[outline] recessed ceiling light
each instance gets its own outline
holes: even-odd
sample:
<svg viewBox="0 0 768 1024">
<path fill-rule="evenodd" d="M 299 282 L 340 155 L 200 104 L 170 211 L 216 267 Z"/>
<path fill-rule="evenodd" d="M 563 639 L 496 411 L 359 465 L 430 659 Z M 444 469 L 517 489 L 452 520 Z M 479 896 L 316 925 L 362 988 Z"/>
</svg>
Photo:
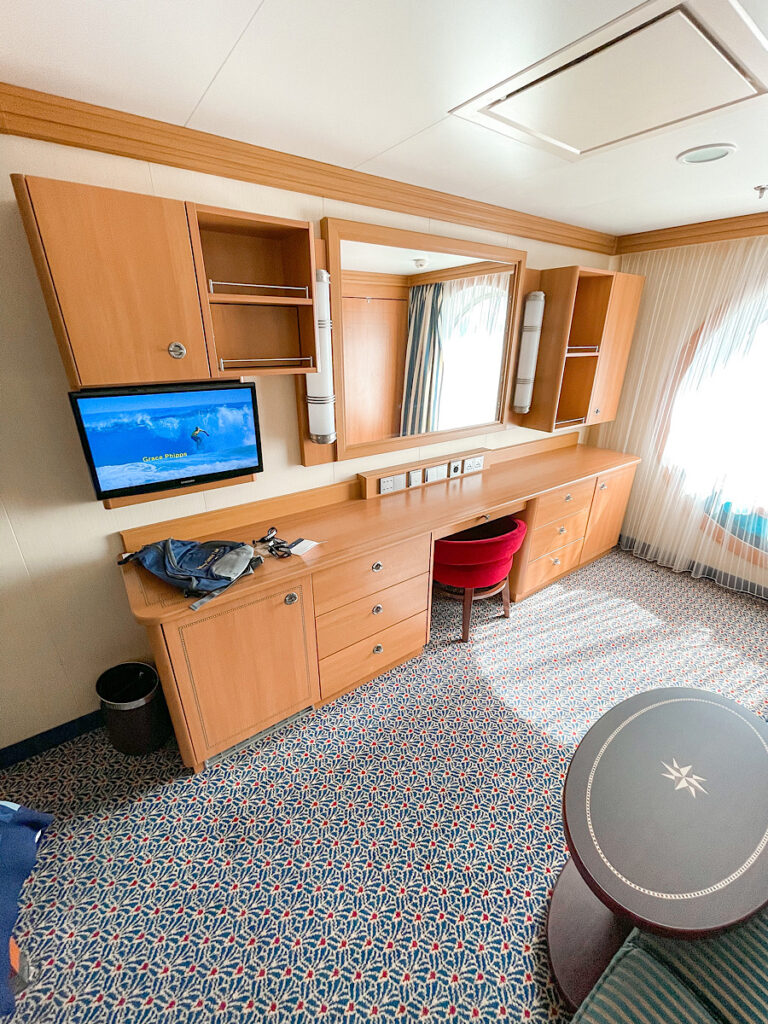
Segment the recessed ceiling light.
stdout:
<svg viewBox="0 0 768 1024">
<path fill-rule="evenodd" d="M 687 164 L 695 164 L 711 162 L 719 160 L 729 155 L 737 150 L 737 145 L 730 143 L 722 143 L 694 147 L 678 154 L 676 158 L 679 162 Z"/>
</svg>

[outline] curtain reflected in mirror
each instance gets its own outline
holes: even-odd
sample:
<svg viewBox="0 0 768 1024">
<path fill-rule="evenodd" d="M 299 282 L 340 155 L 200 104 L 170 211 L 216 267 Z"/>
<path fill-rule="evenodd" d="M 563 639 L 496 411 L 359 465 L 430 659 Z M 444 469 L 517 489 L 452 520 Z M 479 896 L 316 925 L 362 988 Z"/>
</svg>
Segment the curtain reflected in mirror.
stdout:
<svg viewBox="0 0 768 1024">
<path fill-rule="evenodd" d="M 357 242 L 342 241 L 342 309 L 344 336 L 344 389 L 347 444 L 361 443 L 492 424 L 499 419 L 510 309 L 515 267 L 443 253 L 427 253 Z"/>
</svg>

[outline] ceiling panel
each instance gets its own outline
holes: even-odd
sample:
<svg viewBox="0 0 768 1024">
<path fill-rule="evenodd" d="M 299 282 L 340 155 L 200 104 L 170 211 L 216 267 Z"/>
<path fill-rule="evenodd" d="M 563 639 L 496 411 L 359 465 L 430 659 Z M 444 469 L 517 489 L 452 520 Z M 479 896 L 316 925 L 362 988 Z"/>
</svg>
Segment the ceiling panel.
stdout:
<svg viewBox="0 0 768 1024">
<path fill-rule="evenodd" d="M 359 165 L 359 169 L 374 174 L 469 197 L 477 196 L 484 191 L 562 165 L 558 156 L 532 147 L 518 144 L 506 137 L 465 120 L 449 116 L 442 121 L 378 156 Z"/>
<path fill-rule="evenodd" d="M 724 54 L 707 39 L 682 11 L 673 12 L 491 105 L 488 112 L 513 124 L 537 138 L 546 138 L 576 153 L 583 153 L 656 128 L 676 122 L 754 95 L 756 90 Z"/>
<path fill-rule="evenodd" d="M 174 123 L 183 123 L 236 41 L 257 6 L 259 0 L 227 0 L 225 15 L 218 0 L 39 0 L 0 0 L 0 77 L 7 82 Z"/>
<path fill-rule="evenodd" d="M 322 4 L 312 0 L 267 0 L 190 121 L 190 126 L 308 157 L 349 166 L 358 165 L 443 119 L 452 106 L 487 86 L 488 81 L 530 63 L 632 6 L 631 0 L 590 0 L 576 4 L 542 0 L 531 6 L 529 0 L 385 0 L 337 0 Z"/>
</svg>

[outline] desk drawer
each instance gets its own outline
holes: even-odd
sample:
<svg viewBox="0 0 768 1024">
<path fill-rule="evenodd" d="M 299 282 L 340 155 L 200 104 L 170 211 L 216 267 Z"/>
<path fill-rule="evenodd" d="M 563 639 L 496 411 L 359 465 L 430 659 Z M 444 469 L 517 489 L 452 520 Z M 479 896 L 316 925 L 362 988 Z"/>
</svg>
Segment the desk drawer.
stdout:
<svg viewBox="0 0 768 1024">
<path fill-rule="evenodd" d="M 585 536 L 589 512 L 589 508 L 584 508 L 574 515 L 566 516 L 547 525 L 534 529 L 528 558 L 533 561 Z"/>
<path fill-rule="evenodd" d="M 347 604 L 406 580 L 429 572 L 430 539 L 428 534 L 393 546 L 372 548 L 369 553 L 350 560 L 336 566 L 313 573 L 312 579 L 316 614 L 321 614 Z"/>
<path fill-rule="evenodd" d="M 529 591 L 544 585 L 558 577 L 562 574 L 578 566 L 583 545 L 583 538 L 529 563 L 525 576 L 525 590 Z"/>
<path fill-rule="evenodd" d="M 323 659 L 346 647 L 426 610 L 428 605 L 428 591 L 429 573 L 405 581 L 318 616 L 316 621 L 317 631 L 318 655 Z"/>
<path fill-rule="evenodd" d="M 426 642 L 427 622 L 427 609 L 409 618 L 320 660 L 320 685 L 321 697 L 325 700 L 363 680 L 373 677 L 423 647 Z"/>
<path fill-rule="evenodd" d="M 538 502 L 536 514 L 536 527 L 550 523 L 565 515 L 569 515 L 590 506 L 595 486 L 595 477 L 576 483 L 545 494 L 538 498 Z"/>
</svg>

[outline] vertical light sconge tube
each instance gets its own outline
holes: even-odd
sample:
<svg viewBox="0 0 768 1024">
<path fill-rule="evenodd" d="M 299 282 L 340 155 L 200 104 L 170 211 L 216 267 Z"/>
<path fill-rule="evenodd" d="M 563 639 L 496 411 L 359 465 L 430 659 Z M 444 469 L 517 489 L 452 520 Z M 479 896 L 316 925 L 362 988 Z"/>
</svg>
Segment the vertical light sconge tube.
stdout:
<svg viewBox="0 0 768 1024">
<path fill-rule="evenodd" d="M 316 340 L 318 372 L 305 375 L 308 409 L 309 431 L 311 441 L 318 444 L 331 444 L 336 440 L 335 415 L 335 397 L 333 383 L 333 366 L 332 357 L 330 301 L 330 275 L 326 270 L 318 269 L 316 273 L 315 305 L 316 319 Z"/>
<path fill-rule="evenodd" d="M 533 291 L 526 296 L 524 308 L 513 407 L 514 413 L 525 414 L 530 411 L 545 304 L 545 293 L 541 291 Z"/>
</svg>

